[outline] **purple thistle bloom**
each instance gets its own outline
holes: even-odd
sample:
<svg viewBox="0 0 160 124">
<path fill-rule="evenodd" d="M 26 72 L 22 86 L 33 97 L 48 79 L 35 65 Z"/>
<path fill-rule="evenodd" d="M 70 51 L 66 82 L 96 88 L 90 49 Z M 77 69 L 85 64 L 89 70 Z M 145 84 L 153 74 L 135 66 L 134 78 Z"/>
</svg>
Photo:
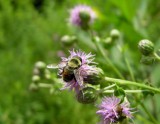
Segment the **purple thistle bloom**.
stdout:
<svg viewBox="0 0 160 124">
<path fill-rule="evenodd" d="M 68 51 L 70 52 L 70 56 L 68 57 L 68 61 L 69 60 L 75 56 L 79 56 L 82 60 L 82 65 L 88 64 L 86 65 L 91 64 L 95 64 L 95 62 L 93 62 L 94 58 L 95 55 L 90 54 L 92 53 L 86 54 L 86 53 L 79 50 L 80 51 L 76 51 L 72 50 L 74 51 Z"/>
<path fill-rule="evenodd" d="M 99 107 L 101 109 L 96 112 L 96 113 L 101 115 L 103 120 L 102 120 L 101 124 L 107 124 L 118 123 L 116 122 L 121 121 L 126 118 L 130 118 L 131 120 L 132 116 L 131 111 L 129 111 L 133 109 L 129 108 L 129 102 L 126 102 L 120 103 L 120 99 L 114 96 L 112 97 L 104 97 L 102 100 L 102 102 Z"/>
<path fill-rule="evenodd" d="M 82 89 L 85 85 L 84 80 L 91 71 L 97 72 L 98 74 L 98 71 L 97 71 L 95 66 L 92 65 L 92 66 L 88 64 L 95 64 L 95 62 L 93 62 L 94 58 L 94 55 L 90 54 L 92 53 L 87 54 L 79 50 L 80 51 L 76 51 L 72 50 L 74 51 L 68 51 L 70 52 L 70 56 L 68 58 L 62 57 L 61 58 L 62 60 L 58 66 L 59 68 L 59 76 L 63 78 L 63 80 L 65 83 L 65 84 L 64 88 L 61 89 L 64 89 L 69 88 L 70 90 L 74 90 L 78 93 L 80 89 Z M 79 68 L 75 69 L 73 74 L 70 79 L 71 80 L 65 81 L 64 78 L 64 71 L 67 66 L 68 68 L 68 63 L 75 57 L 79 57 L 81 60 L 81 64 Z M 70 78 L 70 75 L 66 75 L 69 76 Z"/>
<path fill-rule="evenodd" d="M 69 88 L 70 90 L 74 90 L 77 94 L 79 92 L 81 87 L 80 86 L 76 80 L 74 78 L 73 80 L 69 82 L 64 82 L 66 83 L 64 87 L 60 89 L 62 89 L 63 90 Z"/>
<path fill-rule="evenodd" d="M 82 24 L 82 21 L 80 17 L 80 13 L 83 12 L 87 13 L 90 17 L 89 23 L 92 23 L 95 18 L 96 18 L 96 14 L 95 13 L 89 6 L 83 5 L 77 5 L 79 6 L 75 6 L 72 10 L 71 8 L 70 15 L 69 22 L 74 25 L 79 26 L 83 25 Z"/>
</svg>

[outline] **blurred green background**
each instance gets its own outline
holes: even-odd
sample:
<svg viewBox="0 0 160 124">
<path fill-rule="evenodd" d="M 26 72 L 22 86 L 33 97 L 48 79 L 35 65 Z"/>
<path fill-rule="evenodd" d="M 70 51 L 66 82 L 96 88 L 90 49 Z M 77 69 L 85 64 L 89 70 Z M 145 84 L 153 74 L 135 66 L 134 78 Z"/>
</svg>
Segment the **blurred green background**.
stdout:
<svg viewBox="0 0 160 124">
<path fill-rule="evenodd" d="M 154 82 L 154 85 L 160 86 L 160 65 L 151 65 L 150 67 L 140 64 L 140 54 L 137 48 L 138 41 L 143 38 L 147 38 L 155 43 L 156 49 L 160 48 L 160 39 L 159 34 L 160 30 L 160 26 L 159 22 L 160 18 L 160 0 L 102 0 L 56 0 L 0 0 L 0 124 L 76 124 L 94 124 L 99 121 L 98 117 L 95 113 L 97 109 L 94 105 L 83 105 L 78 103 L 71 92 L 65 91 L 57 95 L 50 95 L 48 91 L 43 89 L 36 92 L 32 92 L 28 89 L 31 82 L 32 72 L 35 62 L 40 60 L 49 63 L 57 63 L 61 60 L 58 56 L 59 51 L 63 51 L 68 55 L 66 51 L 70 48 L 61 45 L 60 37 L 66 34 L 74 34 L 74 29 L 72 27 L 68 27 L 67 20 L 69 13 L 69 9 L 79 4 L 86 4 L 93 7 L 95 11 L 99 14 L 99 18 L 93 27 L 97 31 L 99 36 L 104 37 L 110 36 L 109 35 L 110 30 L 114 28 L 119 29 L 123 37 L 124 41 L 123 43 L 125 47 L 125 56 L 128 57 L 135 76 L 137 80 L 145 80 L 149 74 L 150 80 Z M 110 57 L 112 61 L 127 79 L 130 79 L 128 72 L 125 67 L 124 62 L 115 47 L 109 51 Z M 117 77 L 107 65 L 98 53 L 96 53 L 94 47 L 90 48 L 84 43 L 79 42 L 79 48 L 87 52 L 91 51 L 97 55 L 96 60 L 104 70 L 107 75 Z M 138 113 L 136 118 L 139 124 L 144 123 L 147 118 L 143 111 Z M 149 101 L 147 105 L 150 111 L 152 111 L 155 115 L 160 112 L 158 106 L 155 113 L 155 108 L 149 106 L 153 103 Z M 83 32 L 78 32 L 80 41 L 85 39 Z M 158 96 L 154 97 L 155 104 L 158 104 Z M 143 115 L 144 121 L 140 115 Z"/>
</svg>

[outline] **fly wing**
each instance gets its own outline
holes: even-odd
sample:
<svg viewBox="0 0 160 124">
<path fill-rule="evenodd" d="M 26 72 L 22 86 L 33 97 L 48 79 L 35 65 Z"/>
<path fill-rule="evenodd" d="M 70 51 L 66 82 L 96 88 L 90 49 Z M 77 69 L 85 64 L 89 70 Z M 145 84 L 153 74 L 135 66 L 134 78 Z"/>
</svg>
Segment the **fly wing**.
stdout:
<svg viewBox="0 0 160 124">
<path fill-rule="evenodd" d="M 68 63 L 64 62 L 59 63 L 58 65 L 52 64 L 47 65 L 47 68 L 52 69 L 63 69 L 66 65 Z"/>
<path fill-rule="evenodd" d="M 58 69 L 59 68 L 58 65 L 55 65 L 51 64 L 46 66 L 48 67 L 46 68 L 53 69 Z"/>
<path fill-rule="evenodd" d="M 67 64 L 67 62 L 60 62 L 57 66 L 59 67 L 57 68 L 63 69 Z"/>
<path fill-rule="evenodd" d="M 83 86 L 83 79 L 82 75 L 81 75 L 79 70 L 74 70 L 74 73 L 76 80 L 80 86 Z"/>
</svg>

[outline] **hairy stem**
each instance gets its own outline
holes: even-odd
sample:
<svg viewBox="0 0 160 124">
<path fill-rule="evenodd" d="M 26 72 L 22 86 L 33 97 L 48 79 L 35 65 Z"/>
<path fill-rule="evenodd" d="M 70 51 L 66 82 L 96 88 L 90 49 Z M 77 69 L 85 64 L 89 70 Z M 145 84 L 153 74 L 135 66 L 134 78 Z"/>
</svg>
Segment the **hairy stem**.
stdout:
<svg viewBox="0 0 160 124">
<path fill-rule="evenodd" d="M 52 84 L 40 83 L 37 85 L 42 88 L 50 88 L 54 86 Z"/>
<path fill-rule="evenodd" d="M 120 72 L 114 65 L 106 55 L 104 49 L 99 42 L 100 41 L 95 40 L 97 41 L 94 40 L 94 36 L 92 32 L 92 30 L 90 30 L 90 33 L 89 31 L 92 41 L 94 41 L 95 44 L 97 49 L 104 58 L 106 62 L 114 71 L 117 75 L 118 76 L 120 77 L 118 78 L 124 79 L 123 75 L 120 73 Z"/>
<path fill-rule="evenodd" d="M 142 93 L 148 91 L 146 90 L 124 90 L 125 93 Z M 104 91 L 102 92 L 104 93 L 114 93 L 114 90 L 106 90 Z"/>
<path fill-rule="evenodd" d="M 152 116 L 143 103 L 140 103 L 140 104 L 143 109 L 147 114 L 149 117 L 154 123 L 154 124 L 158 124 L 158 123 L 153 116 Z"/>
<path fill-rule="evenodd" d="M 116 83 L 120 85 L 129 85 L 136 86 L 142 88 L 147 89 L 154 92 L 159 93 L 160 93 L 160 89 L 149 86 L 142 83 L 141 83 L 130 81 L 119 79 L 112 78 L 108 77 L 105 77 L 105 80 L 109 82 Z"/>
<path fill-rule="evenodd" d="M 125 61 L 130 74 L 132 81 L 135 81 L 135 78 L 133 72 L 129 63 L 126 57 L 125 60 Z"/>
<path fill-rule="evenodd" d="M 156 53 L 154 53 L 155 58 L 159 61 L 160 61 L 160 56 Z"/>
</svg>

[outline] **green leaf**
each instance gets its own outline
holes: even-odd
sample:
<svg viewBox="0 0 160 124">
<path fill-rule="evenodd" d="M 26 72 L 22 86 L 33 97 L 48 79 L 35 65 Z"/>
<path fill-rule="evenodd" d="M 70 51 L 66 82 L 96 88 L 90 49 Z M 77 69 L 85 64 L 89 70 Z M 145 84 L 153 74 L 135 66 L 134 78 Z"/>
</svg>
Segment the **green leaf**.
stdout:
<svg viewBox="0 0 160 124">
<path fill-rule="evenodd" d="M 114 91 L 114 95 L 122 100 L 120 102 L 121 104 L 124 100 L 125 94 L 125 92 L 121 87 L 117 86 L 116 85 L 116 89 Z"/>
</svg>

